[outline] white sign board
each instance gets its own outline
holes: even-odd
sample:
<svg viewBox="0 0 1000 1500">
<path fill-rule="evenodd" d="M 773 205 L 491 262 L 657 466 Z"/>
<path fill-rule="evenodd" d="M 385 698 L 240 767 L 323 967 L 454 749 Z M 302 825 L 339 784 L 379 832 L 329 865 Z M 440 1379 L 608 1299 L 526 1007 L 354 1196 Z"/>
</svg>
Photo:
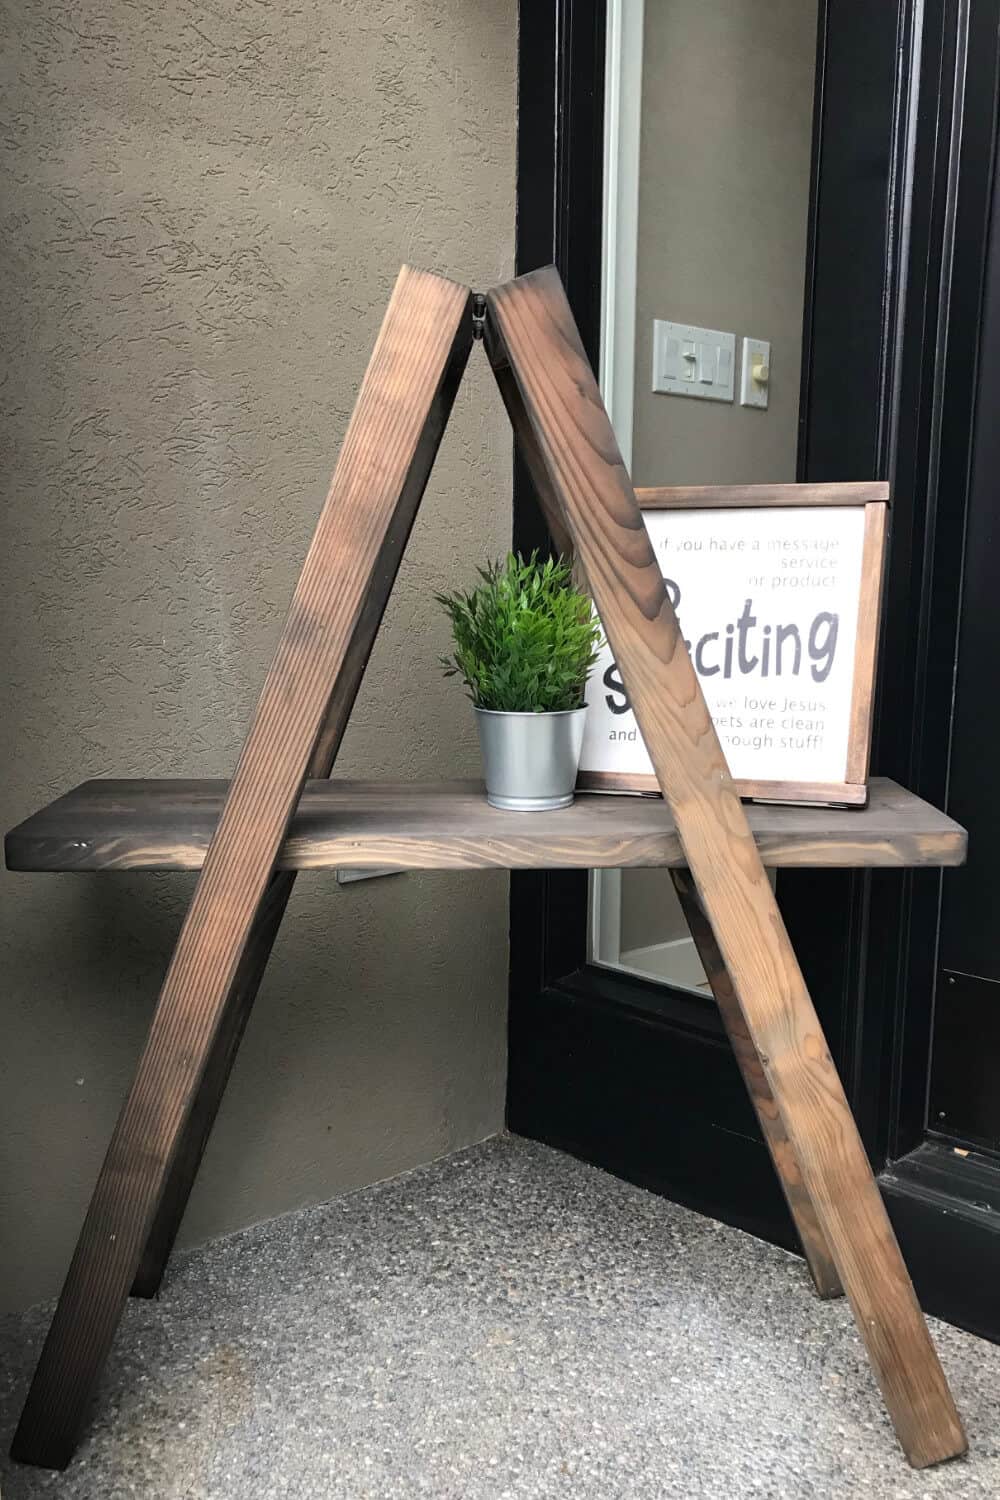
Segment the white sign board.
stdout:
<svg viewBox="0 0 1000 1500">
<path fill-rule="evenodd" d="M 877 568 L 866 551 L 865 505 L 643 510 L 648 532 L 732 774 L 745 794 L 797 800 L 797 785 L 803 800 L 864 801 L 875 642 L 870 591 L 874 587 L 874 621 L 877 615 L 883 529 L 880 525 Z M 605 647 L 590 679 L 580 785 L 615 790 L 655 790 L 653 771 L 610 647 Z M 864 733 L 860 774 L 857 735 Z"/>
</svg>

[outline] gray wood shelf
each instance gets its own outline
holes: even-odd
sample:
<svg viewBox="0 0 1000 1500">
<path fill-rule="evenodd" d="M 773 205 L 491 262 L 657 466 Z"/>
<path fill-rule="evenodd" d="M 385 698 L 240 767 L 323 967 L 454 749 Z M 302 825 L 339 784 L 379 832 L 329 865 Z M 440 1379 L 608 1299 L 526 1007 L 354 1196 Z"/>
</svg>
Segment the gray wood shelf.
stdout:
<svg viewBox="0 0 1000 1500">
<path fill-rule="evenodd" d="M 548 813 L 520 814 L 490 808 L 477 781 L 407 784 L 314 780 L 307 782 L 278 859 L 278 869 L 387 868 L 403 869 L 668 867 L 685 865 L 672 814 L 663 799 L 581 794 L 572 807 Z M 6 835 L 7 868 L 22 871 L 196 870 L 202 865 L 229 786 L 225 780 L 89 780 L 28 818 Z M 859 867 L 954 866 L 965 861 L 966 834 L 952 819 L 891 781 L 875 777 L 867 809 L 750 805 L 745 809 L 764 864 L 775 867 Z"/>
</svg>

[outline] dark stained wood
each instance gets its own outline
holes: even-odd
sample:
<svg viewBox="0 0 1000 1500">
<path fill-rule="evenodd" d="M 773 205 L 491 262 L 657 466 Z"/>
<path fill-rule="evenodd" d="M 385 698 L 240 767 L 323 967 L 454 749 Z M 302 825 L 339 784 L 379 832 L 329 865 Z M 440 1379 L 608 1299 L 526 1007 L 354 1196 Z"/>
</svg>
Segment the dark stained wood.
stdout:
<svg viewBox="0 0 1000 1500">
<path fill-rule="evenodd" d="M 919 1467 L 965 1452 L 966 1438 L 782 920 L 677 623 L 628 477 L 558 275 L 552 267 L 499 287 L 487 297 L 491 359 L 520 398 L 508 406 L 541 457 L 609 639 L 664 796 L 673 810 L 684 853 L 745 1024 L 863 1339 L 897 1434 L 910 1463 Z"/>
<path fill-rule="evenodd" d="M 579 795 L 572 807 L 529 815 L 490 808 L 476 780 L 422 785 L 319 780 L 306 783 L 277 860 L 280 869 L 380 868 L 419 869 L 601 867 L 684 865 L 673 812 L 662 798 Z M 225 781 L 97 780 L 84 783 L 7 834 L 7 863 L 11 869 L 99 871 L 200 868 L 228 791 Z M 843 810 L 786 805 L 754 805 L 745 811 L 764 864 L 777 867 L 939 866 L 962 864 L 966 847 L 965 831 L 949 817 L 887 779 L 874 778 L 868 808 Z"/>
<path fill-rule="evenodd" d="M 798 1235 L 818 1295 L 825 1299 L 841 1296 L 844 1290 L 813 1205 L 805 1189 L 798 1164 L 758 1054 L 749 1035 L 727 971 L 688 869 L 672 869 L 672 882 L 707 977 L 724 1026 L 743 1077 Z"/>
<path fill-rule="evenodd" d="M 294 885 L 295 872 L 278 868 L 272 875 L 225 1002 L 202 1078 L 179 1139 L 170 1171 L 131 1289 L 132 1295 L 149 1298 L 158 1292 L 249 1017 Z M 310 778 L 327 778 L 332 769 L 388 599 L 388 587 L 369 588 L 347 651 L 307 773 Z M 428 475 L 447 413 L 439 412 L 415 456 L 417 478 L 423 468 Z M 456 388 L 460 371 L 452 373 Z M 206 852 L 215 825 L 205 841 Z M 401 547 L 395 559 L 397 566 L 403 552 Z"/>
<path fill-rule="evenodd" d="M 641 509 L 679 508 L 686 509 L 723 508 L 731 509 L 782 506 L 791 507 L 804 505 L 834 507 L 889 502 L 889 484 L 878 481 L 857 482 L 764 484 L 750 485 L 645 487 L 634 490 L 637 501 Z"/>
<path fill-rule="evenodd" d="M 158 1292 L 251 1011 L 296 878 L 294 871 L 278 871 L 272 876 L 254 923 L 234 980 L 226 997 L 200 1082 L 180 1134 L 164 1188 L 130 1289 L 131 1295 L 150 1299 Z"/>
<path fill-rule="evenodd" d="M 962 1450 L 965 1441 L 760 863 L 756 839 L 775 863 L 954 863 L 965 852 L 962 830 L 894 788 L 863 815 L 777 807 L 744 812 L 729 777 L 557 277 L 538 274 L 494 293 L 488 327 L 491 358 L 557 529 L 576 548 L 619 658 L 667 803 L 582 799 L 575 809 L 525 819 L 488 808 L 474 786 L 407 790 L 313 781 L 298 805 L 306 775 L 325 776 L 333 761 L 472 338 L 468 293 L 451 283 L 404 269 L 380 335 L 279 647 L 232 783 L 89 783 L 12 832 L 10 858 L 67 859 L 64 869 L 202 867 L 131 1092 L 123 1108 L 12 1449 L 16 1459 L 60 1468 L 68 1461 L 130 1284 L 148 1289 L 157 1282 L 297 869 L 335 866 L 428 868 L 623 863 L 690 865 L 695 884 L 681 887 L 739 1058 L 822 1289 L 846 1286 L 897 1429 L 911 1462 L 921 1465 Z"/>
<path fill-rule="evenodd" d="M 495 359 L 491 347 L 493 336 L 492 325 L 487 321 L 483 326 L 484 342 L 504 404 L 515 430 L 522 435 L 519 439 L 519 448 L 536 494 L 555 553 L 569 557 L 572 553 L 572 544 L 559 503 L 552 490 L 549 472 L 537 444 L 534 432 L 525 414 L 519 389 L 508 368 L 501 359 Z"/>
<path fill-rule="evenodd" d="M 371 641 L 397 569 L 471 345 L 470 293 L 435 275 L 402 269 L 369 364 L 283 632 L 165 979 L 144 1051 L 109 1149 L 11 1450 L 17 1460 L 61 1469 L 69 1460 L 165 1190 L 249 943 L 253 938 L 284 833 L 326 726 L 345 723 Z M 330 705 L 335 689 L 342 706 Z"/>
</svg>

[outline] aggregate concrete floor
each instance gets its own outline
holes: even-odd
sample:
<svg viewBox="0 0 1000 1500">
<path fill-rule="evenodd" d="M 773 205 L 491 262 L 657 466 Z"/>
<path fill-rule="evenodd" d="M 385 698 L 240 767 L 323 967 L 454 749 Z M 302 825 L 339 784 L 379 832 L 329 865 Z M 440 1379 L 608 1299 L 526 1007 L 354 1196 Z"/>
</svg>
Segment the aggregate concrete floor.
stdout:
<svg viewBox="0 0 1000 1500">
<path fill-rule="evenodd" d="M 995 1500 L 1000 1494 L 1000 1349 L 940 1323 L 933 1332 L 970 1435 L 972 1457 L 921 1473 L 909 1470 L 894 1441 L 845 1302 L 818 1303 L 801 1261 L 531 1142 L 502 1136 L 382 1185 L 291 1215 L 177 1257 L 158 1302 L 129 1304 L 85 1443 L 65 1474 L 1 1466 L 3 1500 L 57 1496 L 69 1500 L 369 1500 L 428 1496 L 458 1500 L 663 1500 L 667 1497 L 776 1497 Z M 41 1308 L 2 1326 L 0 1428 L 4 1454 L 51 1309 Z"/>
</svg>

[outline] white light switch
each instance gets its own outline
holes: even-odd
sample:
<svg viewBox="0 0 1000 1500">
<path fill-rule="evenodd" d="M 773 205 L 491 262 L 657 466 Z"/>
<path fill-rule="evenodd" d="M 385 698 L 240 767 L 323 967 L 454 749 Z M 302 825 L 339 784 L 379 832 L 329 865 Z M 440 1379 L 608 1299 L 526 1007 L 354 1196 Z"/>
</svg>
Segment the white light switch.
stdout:
<svg viewBox="0 0 1000 1500">
<path fill-rule="evenodd" d="M 742 343 L 741 389 L 740 405 L 766 409 L 769 402 L 769 393 L 771 346 L 769 342 L 744 336 Z"/>
<path fill-rule="evenodd" d="M 735 335 L 728 333 L 654 319 L 652 391 L 732 402 L 734 395 Z"/>
</svg>

